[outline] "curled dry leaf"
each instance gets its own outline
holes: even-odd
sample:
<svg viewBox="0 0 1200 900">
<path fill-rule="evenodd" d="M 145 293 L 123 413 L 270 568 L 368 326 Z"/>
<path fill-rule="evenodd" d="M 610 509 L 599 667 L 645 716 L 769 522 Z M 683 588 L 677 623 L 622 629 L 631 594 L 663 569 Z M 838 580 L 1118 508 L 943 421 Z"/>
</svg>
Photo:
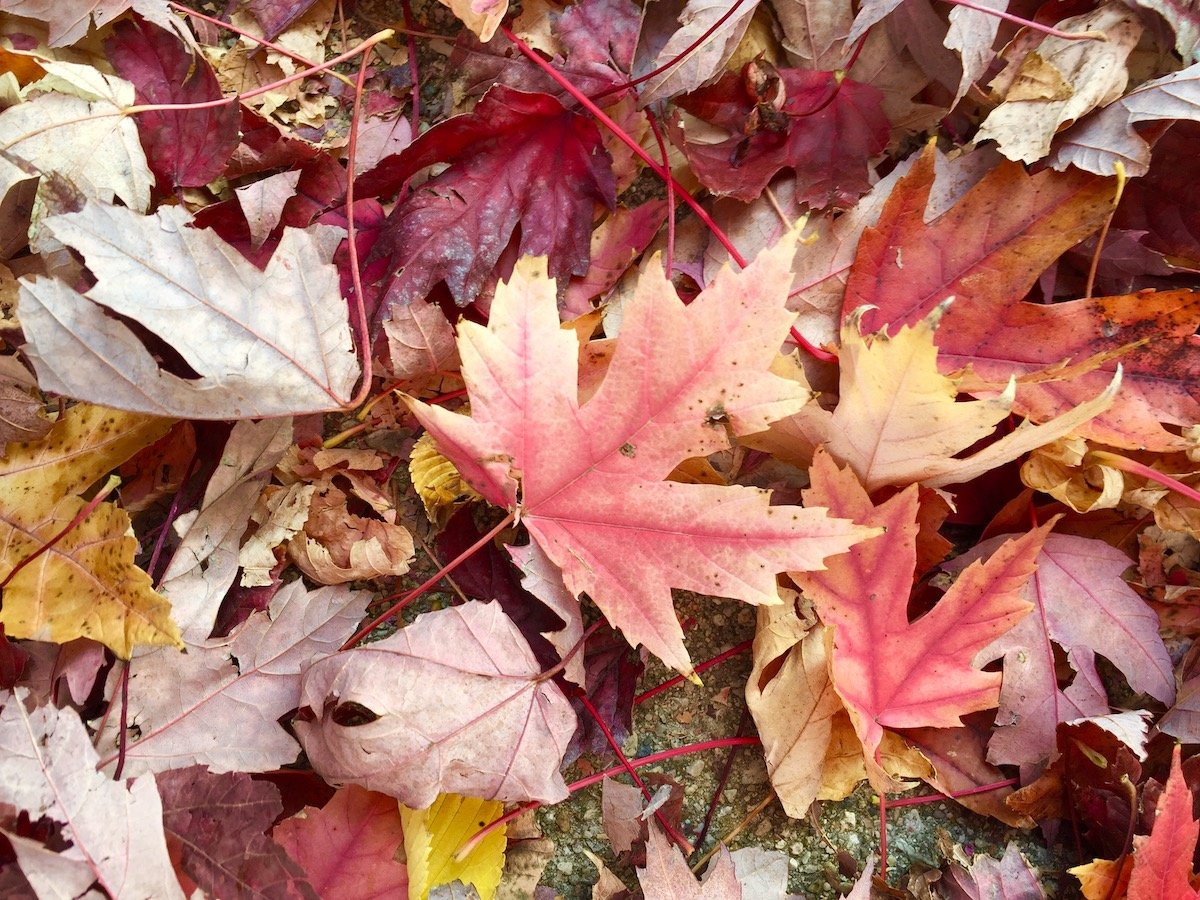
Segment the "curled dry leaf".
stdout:
<svg viewBox="0 0 1200 900">
<path fill-rule="evenodd" d="M 1039 46 L 1012 60 L 991 87 L 1004 91 L 1004 101 L 985 119 L 976 136 L 977 141 L 996 140 L 1006 158 L 1031 164 L 1049 154 L 1052 138 L 1062 125 L 1072 123 L 1092 110 L 1120 98 L 1129 77 L 1124 64 L 1143 31 L 1136 13 L 1123 3 L 1110 2 L 1089 13 L 1062 20 L 1057 29 L 1078 34 L 1091 31 L 1104 35 L 1106 40 L 1070 40 L 1049 35 Z"/>
<path fill-rule="evenodd" d="M 317 661 L 305 671 L 295 730 L 315 770 L 333 784 L 354 783 L 395 796 L 408 807 L 427 808 L 439 793 L 461 793 L 500 800 L 556 802 L 568 795 L 558 768 L 576 721 L 566 697 L 553 682 L 537 680 L 541 670 L 523 637 L 496 604 L 473 603 L 429 613 L 390 638 Z"/>
<path fill-rule="evenodd" d="M 88 203 L 81 211 L 44 219 L 42 228 L 81 254 L 98 282 L 84 295 L 58 279 L 23 279 L 19 311 L 31 359 L 43 389 L 134 411 L 199 419 L 249 418 L 328 410 L 344 404 L 351 396 L 359 371 L 332 254 L 341 238 L 338 230 L 322 226 L 303 231 L 288 229 L 263 273 L 213 233 L 189 228 L 190 216 L 179 207 L 162 206 L 153 217 L 99 203 Z M 162 368 L 137 334 L 109 312 L 134 320 L 175 349 L 192 372 L 183 376 Z"/>
</svg>

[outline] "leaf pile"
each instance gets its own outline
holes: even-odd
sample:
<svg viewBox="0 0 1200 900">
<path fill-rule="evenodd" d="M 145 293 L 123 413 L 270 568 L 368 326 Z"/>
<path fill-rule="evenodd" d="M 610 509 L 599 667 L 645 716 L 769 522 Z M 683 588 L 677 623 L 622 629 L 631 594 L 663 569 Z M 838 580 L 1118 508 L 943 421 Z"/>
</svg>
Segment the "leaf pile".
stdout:
<svg viewBox="0 0 1200 900">
<path fill-rule="evenodd" d="M 785 850 L 757 847 L 750 809 L 735 851 L 709 828 L 722 794 L 698 799 L 650 764 L 731 746 L 762 756 L 778 806 L 797 821 L 870 783 L 885 828 L 897 794 L 919 786 L 1027 834 L 990 858 L 947 836 L 907 870 L 856 835 L 829 834 L 829 877 L 804 891 L 866 896 L 1045 896 L 1044 885 L 1069 878 L 1087 898 L 1195 898 L 1197 760 L 1179 747 L 1200 742 L 1200 219 L 1195 142 L 1200 133 L 1200 26 L 1188 5 L 1087 0 L 1061 8 L 896 0 L 604 0 L 444 3 L 383 31 L 372 4 L 313 0 L 237 0 L 215 19 L 209 4 L 0 0 L 0 885 L 4 897 L 555 897 L 554 856 L 583 851 L 597 867 L 591 897 L 780 898 L 801 886 Z M 676 720 L 693 724 L 717 703 L 745 710 L 744 732 L 656 750 L 633 711 L 668 689 L 741 652 L 751 655 L 743 700 L 715 693 Z M 675 608 L 679 592 L 754 606 L 755 636 L 706 661 Z M 600 780 L 610 858 L 545 838 L 533 813 Z M 1037 869 L 1020 851 L 1039 844 L 1069 872 Z M 679 678 L 645 685 L 650 656 Z"/>
</svg>

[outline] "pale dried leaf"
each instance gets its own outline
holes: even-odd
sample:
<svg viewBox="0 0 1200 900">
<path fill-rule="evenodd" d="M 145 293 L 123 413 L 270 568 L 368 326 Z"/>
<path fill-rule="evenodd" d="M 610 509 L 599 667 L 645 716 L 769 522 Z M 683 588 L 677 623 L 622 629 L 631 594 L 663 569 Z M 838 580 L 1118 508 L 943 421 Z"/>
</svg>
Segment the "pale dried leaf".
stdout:
<svg viewBox="0 0 1200 900">
<path fill-rule="evenodd" d="M 0 802 L 27 812 L 34 822 L 44 815 L 62 824 L 71 844 L 61 855 L 88 867 L 93 879 L 112 897 L 133 900 L 182 900 L 183 896 L 168 857 L 160 801 L 153 777 L 134 778 L 127 786 L 96 770 L 97 756 L 84 726 L 73 709 L 59 710 L 51 705 L 26 710 L 27 691 L 0 693 Z"/>
<path fill-rule="evenodd" d="M 355 783 L 396 797 L 407 806 L 424 809 L 442 792 L 465 793 L 490 799 L 555 802 L 568 796 L 559 767 L 576 722 L 569 703 L 554 682 L 537 680 L 541 670 L 527 643 L 498 605 L 473 603 L 425 614 L 392 637 L 315 662 L 305 673 L 299 706 L 312 712 L 297 718 L 293 725 L 314 769 L 333 784 Z M 340 709 L 356 713 L 354 724 L 339 724 Z"/>
<path fill-rule="evenodd" d="M 280 588 L 267 612 L 254 613 L 231 637 L 188 646 L 186 654 L 160 652 L 132 661 L 128 701 L 129 723 L 136 728 L 127 737 L 124 759 L 125 773 L 143 773 L 203 764 L 215 773 L 232 771 L 253 772 L 269 770 L 294 761 L 300 748 L 276 720 L 299 704 L 301 672 L 311 660 L 335 652 L 360 623 L 371 595 L 341 587 L 325 587 L 309 592 L 300 580 Z M 98 738 L 102 767 L 116 765 L 119 717 L 109 717 Z"/>
<path fill-rule="evenodd" d="M 201 645 L 212 631 L 220 605 L 237 573 L 240 544 L 256 500 L 276 464 L 292 441 L 292 419 L 237 422 L 225 445 L 219 466 L 209 482 L 199 509 L 179 516 L 172 525 L 181 540 L 160 581 L 160 591 L 171 601 L 173 618 L 179 624 L 185 642 Z"/>
<path fill-rule="evenodd" d="M 680 62 L 648 80 L 641 89 L 638 102 L 643 106 L 693 90 L 719 76 L 743 37 L 758 5 L 758 0 L 747 0 L 686 57 L 682 55 L 726 14 L 736 0 L 688 0 L 679 18 L 679 26 L 659 52 L 654 64 L 655 68 L 682 57 Z"/>
<path fill-rule="evenodd" d="M 122 79 L 69 63 L 46 63 L 47 71 L 61 76 L 44 87 L 70 88 L 62 77 L 84 69 L 94 74 L 95 90 L 76 90 L 86 97 L 59 92 L 41 93 L 0 113 L 0 129 L 5 135 L 5 151 L 44 175 L 57 174 L 68 180 L 90 199 L 110 203 L 116 196 L 132 210 L 147 210 L 153 181 L 134 119 L 120 114 L 121 108 L 134 103 L 134 86 Z"/>
<path fill-rule="evenodd" d="M 1096 31 L 1105 34 L 1108 40 L 1068 40 L 1051 36 L 1046 38 L 1037 49 L 1010 64 L 1010 68 L 1017 67 L 1015 77 L 1003 103 L 990 114 L 976 134 L 976 141 L 997 140 L 1002 153 L 1011 160 L 1032 163 L 1046 156 L 1050 151 L 1052 138 L 1059 129 L 1076 121 L 1087 113 L 1120 97 L 1127 83 L 1126 59 L 1138 41 L 1143 29 L 1136 14 L 1122 3 L 1111 2 L 1090 13 L 1063 20 L 1057 27 L 1063 31 L 1078 33 Z M 1047 76 L 1039 71 L 1043 65 L 1050 67 L 1070 91 L 1066 98 L 1056 91 L 1048 96 L 1023 92 L 1024 79 L 1042 80 Z"/>
<path fill-rule="evenodd" d="M 42 228 L 83 255 L 98 283 L 84 295 L 57 279 L 23 279 L 19 312 L 28 342 L 25 346 L 43 389 L 130 410 L 189 418 L 220 419 L 287 415 L 336 408 L 350 398 L 359 370 L 332 255 L 342 236 L 338 230 L 320 225 L 308 231 L 288 229 L 263 273 L 213 233 L 191 228 L 189 215 L 179 206 L 163 206 L 152 216 L 140 216 L 131 210 L 90 202 L 79 212 L 45 218 Z M 107 309 L 138 322 L 170 344 L 200 377 L 184 378 L 164 370 L 131 329 L 106 313 Z"/>
<path fill-rule="evenodd" d="M 413 382 L 441 372 L 454 372 L 459 366 L 458 352 L 453 329 L 439 307 L 422 297 L 407 304 L 392 307 L 391 316 L 382 324 L 388 341 L 392 376 L 407 382 Z"/>
</svg>

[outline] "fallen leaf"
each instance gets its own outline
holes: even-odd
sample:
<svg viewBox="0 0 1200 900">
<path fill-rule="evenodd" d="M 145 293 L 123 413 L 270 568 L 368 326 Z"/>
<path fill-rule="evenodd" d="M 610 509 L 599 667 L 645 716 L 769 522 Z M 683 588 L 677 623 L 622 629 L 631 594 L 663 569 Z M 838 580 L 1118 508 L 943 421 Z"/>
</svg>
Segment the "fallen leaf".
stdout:
<svg viewBox="0 0 1200 900">
<path fill-rule="evenodd" d="M 487 92 L 470 115 L 454 117 L 422 134 L 398 159 L 398 165 L 375 183 L 364 177 L 355 188 L 359 197 L 393 192 L 413 174 L 434 163 L 452 163 L 447 170 L 425 182 L 396 205 L 366 263 L 386 258 L 387 271 L 400 273 L 386 283 L 386 302 L 397 307 L 424 296 L 443 279 L 459 305 L 466 306 L 476 298 L 520 224 L 519 254 L 548 256 L 551 274 L 561 279 L 586 273 L 594 204 L 615 205 L 615 188 L 610 159 L 591 120 L 568 109 L 550 95 L 520 92 L 499 84 Z"/>
<path fill-rule="evenodd" d="M 1006 847 L 1002 858 L 998 860 L 986 855 L 976 855 L 968 869 L 953 872 L 954 886 L 963 891 L 965 896 L 987 897 L 1002 900 L 1009 897 L 1024 900 L 1040 900 L 1046 896 L 1039 877 L 1039 872 L 1029 864 L 1015 843 L 1010 841 Z"/>
<path fill-rule="evenodd" d="M 1133 563 L 1125 554 L 1100 540 L 1064 534 L 1049 534 L 1037 560 L 1037 569 L 1020 594 L 1040 612 L 1022 621 L 977 657 L 982 662 L 1004 657 L 1004 679 L 995 729 L 987 758 L 994 763 L 1029 767 L 1042 765 L 1054 751 L 1058 723 L 1108 713 L 1110 704 L 1095 667 L 1095 654 L 1101 654 L 1121 671 L 1135 691 L 1148 693 L 1169 706 L 1174 701 L 1175 686 L 1170 657 L 1159 634 L 1158 617 L 1121 577 Z M 1005 536 L 982 542 L 943 567 L 955 573 L 1001 546 Z M 1065 650 L 1076 680 L 1064 690 L 1059 687 L 1059 664 L 1050 640 Z"/>
<path fill-rule="evenodd" d="M 98 29 L 108 24 L 131 8 L 160 25 L 167 25 L 173 16 L 168 4 L 162 0 L 87 0 L 65 4 L 59 0 L 0 0 L 0 11 L 45 22 L 49 27 L 49 41 L 51 46 L 58 47 L 73 44 L 83 38 L 91 27 Z"/>
<path fill-rule="evenodd" d="M 812 485 L 804 494 L 806 503 L 825 506 L 860 523 L 886 527 L 886 533 L 853 546 L 847 555 L 829 560 L 825 572 L 792 573 L 792 578 L 812 601 L 822 621 L 833 630 L 831 672 L 835 689 L 847 707 L 862 743 L 872 778 L 882 790 L 891 780 L 871 764 L 886 728 L 959 726 L 963 714 L 995 707 L 999 699 L 1001 675 L 976 668 L 977 654 L 1020 621 L 1032 608 L 1019 594 L 1035 567 L 1036 557 L 1052 525 L 1043 526 L 1001 546 L 989 559 L 966 570 L 932 610 L 910 623 L 907 613 L 916 557 L 917 487 L 910 486 L 881 505 L 874 505 L 849 469 L 838 469 L 827 454 L 818 453 L 811 471 Z"/>
<path fill-rule="evenodd" d="M 1121 382 L 1120 371 L 1099 395 L 1038 426 L 1027 421 L 965 459 L 961 453 L 992 434 L 998 424 L 1012 413 L 1016 387 L 1011 381 L 999 397 L 958 403 L 959 381 L 939 374 L 934 335 L 942 320 L 943 306 L 912 327 L 904 325 L 891 339 L 883 332 L 867 340 L 860 332 L 861 313 L 850 316 L 842 330 L 840 400 L 832 414 L 817 415 L 811 426 L 834 458 L 851 465 L 869 493 L 887 484 L 901 485 L 919 482 L 930 488 L 963 483 L 1077 430 L 1112 404 Z"/>
<path fill-rule="evenodd" d="M 88 734 L 74 710 L 60 710 L 50 704 L 27 710 L 28 691 L 18 687 L 15 693 L 5 692 L 0 696 L 0 801 L 36 820 L 44 816 L 62 825 L 71 846 L 56 853 L 60 877 L 70 871 L 72 879 L 82 877 L 81 887 L 70 892 L 73 896 L 95 883 L 113 898 L 180 900 L 184 897 L 168 857 L 161 804 L 153 776 L 144 776 L 121 784 L 96 769 L 97 757 Z M 57 895 L 60 878 L 42 879 L 24 857 L 41 851 L 41 843 L 15 843 L 18 860 L 41 896 Z"/>
<path fill-rule="evenodd" d="M 778 3 L 773 7 L 783 33 L 782 45 L 793 56 L 799 59 L 801 68 L 817 71 L 831 71 L 841 67 L 845 60 L 847 37 L 854 18 L 852 4 L 847 0 L 812 0 L 804 3 Z"/>
<path fill-rule="evenodd" d="M 256 249 L 261 247 L 278 225 L 282 217 L 286 203 L 295 195 L 301 172 L 295 170 L 275 174 L 234 190 L 247 222 L 252 246 Z"/>
<path fill-rule="evenodd" d="M 1150 146 L 1134 127 L 1138 123 L 1167 119 L 1200 121 L 1200 62 L 1183 69 L 1143 83 L 1116 102 L 1063 133 L 1047 162 L 1056 169 L 1062 170 L 1070 166 L 1103 175 L 1115 174 L 1117 162 L 1122 165 L 1127 177 L 1145 175 L 1150 165 Z"/>
<path fill-rule="evenodd" d="M 716 84 L 679 99 L 678 106 L 729 134 L 724 140 L 694 139 L 685 134 L 684 148 L 691 166 L 703 184 L 711 190 L 747 202 L 757 198 L 780 171 L 786 168 L 796 171 L 796 199 L 817 210 L 829 206 L 849 207 L 870 188 L 870 160 L 886 147 L 890 128 L 880 106 L 882 96 L 878 90 L 833 72 L 813 72 L 800 69 L 777 69 L 754 61 L 741 73 L 726 73 Z"/>
<path fill-rule="evenodd" d="M 728 850 L 722 844 L 716 857 L 706 870 L 703 881 L 698 882 L 692 873 L 683 855 L 655 825 L 648 832 L 646 866 L 636 870 L 639 882 L 647 897 L 675 900 L 741 900 L 743 892 Z"/>
<path fill-rule="evenodd" d="M 173 617 L 186 641 L 199 645 L 212 633 L 222 601 L 237 575 L 240 548 L 255 502 L 279 460 L 292 442 L 293 431 L 291 419 L 236 422 L 221 450 L 221 463 L 209 481 L 198 509 L 180 515 L 172 525 L 180 541 L 160 580 L 160 591 L 171 601 Z"/>
<path fill-rule="evenodd" d="M 1 577 L 8 578 L 0 619 L 10 636 L 65 643 L 77 637 L 91 637 L 109 646 L 119 657 L 128 658 L 137 645 L 180 645 L 179 629 L 171 617 L 171 605 L 153 589 L 149 576 L 134 563 L 138 543 L 129 533 L 129 516 L 113 503 L 104 502 L 29 565 L 14 574 L 14 570 L 70 525 L 87 504 L 82 495 L 103 475 L 167 432 L 173 422 L 81 403 L 67 411 L 44 438 L 36 442 L 9 444 L 0 468 L 4 500 L 0 501 Z"/>
<path fill-rule="evenodd" d="M 115 766 L 120 757 L 125 773 L 157 772 L 204 763 L 213 773 L 266 771 L 293 762 L 300 751 L 294 739 L 279 725 L 279 718 L 299 705 L 302 670 L 314 659 L 333 652 L 351 635 L 364 615 L 369 595 L 340 587 L 325 587 L 309 592 L 301 580 L 282 587 L 271 602 L 270 612 L 255 613 L 229 637 L 188 645 L 186 654 L 156 653 L 131 662 L 127 706 L 131 733 L 125 735 L 121 753 L 119 716 L 107 718 L 97 740 L 103 767 Z"/>
<path fill-rule="evenodd" d="M 459 346 L 472 407 L 470 418 L 411 400 L 409 405 L 468 482 L 493 505 L 520 509 L 521 522 L 562 573 L 565 585 L 576 597 L 585 592 L 634 645 L 639 643 L 685 674 L 692 670 L 669 596 L 672 586 L 764 604 L 777 602 L 776 571 L 817 567 L 825 556 L 843 551 L 868 532 L 847 523 L 827 519 L 823 511 L 769 505 L 767 492 L 746 488 L 661 481 L 681 460 L 727 447 L 726 427 L 736 434 L 757 430 L 802 404 L 807 394 L 799 385 L 766 372 L 792 319 L 783 305 L 789 280 L 786 267 L 794 252 L 793 235 L 737 275 L 722 271 L 706 292 L 685 307 L 656 266 L 645 272 L 624 311 L 621 338 L 600 388 L 582 406 L 577 398 L 579 339 L 560 329 L 553 284 L 534 262 L 519 263 L 511 281 L 494 298 L 489 327 L 460 323 Z"/>
<path fill-rule="evenodd" d="M 457 855 L 460 848 L 480 830 L 500 817 L 504 811 L 504 804 L 495 800 L 485 800 L 453 794 L 441 794 L 428 809 L 415 810 L 401 805 L 400 813 L 403 824 L 405 852 L 409 873 L 408 900 L 427 900 L 432 888 L 457 882 L 473 886 L 481 900 L 493 900 L 504 867 L 507 842 L 507 826 L 503 825 L 491 831 L 460 860 Z"/>
<path fill-rule="evenodd" d="M 200 103 L 222 99 L 221 89 L 210 66 L 194 49 L 187 47 L 174 31 L 166 29 L 138 18 L 118 22 L 104 46 L 117 74 L 134 85 L 138 105 L 181 104 Z M 139 132 L 160 191 L 180 186 L 202 186 L 218 178 L 239 142 L 240 113 L 236 103 L 227 103 L 208 109 L 155 110 L 138 114 Z"/>
<path fill-rule="evenodd" d="M 336 269 L 328 262 L 341 236 L 333 228 L 287 229 L 265 272 L 261 272 L 211 233 L 188 228 L 189 216 L 179 207 L 162 206 L 154 217 L 92 202 L 80 212 L 46 218 L 41 228 L 81 253 L 98 282 L 84 295 L 57 279 L 23 279 L 19 312 L 28 342 L 25 346 L 43 389 L 141 412 L 201 419 L 247 418 L 326 410 L 343 405 L 350 397 L 359 372 L 350 335 L 347 307 L 338 294 Z M 105 311 L 129 317 L 169 343 L 194 371 L 187 379 L 164 369 L 130 328 Z M 154 306 L 142 302 L 145 296 L 155 297 Z"/>
<path fill-rule="evenodd" d="M 405 840 L 399 810 L 394 798 L 368 791 L 355 784 L 338 790 L 323 808 L 306 807 L 301 815 L 286 819 L 274 827 L 273 837 L 293 858 L 301 862 L 309 881 L 323 900 L 369 900 L 404 897 L 409 893 L 407 867 L 393 858 Z"/>
<path fill-rule="evenodd" d="M 746 701 L 763 744 L 763 750 L 771 784 L 786 813 L 793 818 L 803 818 L 822 787 L 823 767 L 813 762 L 823 760 L 830 745 L 834 716 L 844 709 L 830 678 L 825 627 L 805 623 L 796 616 L 792 603 L 760 608 L 753 651 L 753 667 L 746 685 Z"/>
<path fill-rule="evenodd" d="M 927 224 L 924 219 L 934 180 L 935 153 L 931 148 L 921 155 L 891 193 L 876 224 L 861 234 L 842 305 L 843 318 L 865 304 L 876 308 L 863 316 L 866 330 L 915 324 L 950 296 L 956 299 L 946 318 L 943 338 L 954 332 L 956 316 L 978 315 L 979 308 L 993 309 L 1024 297 L 1038 277 L 1057 257 L 1097 229 L 1111 210 L 1113 183 L 1076 170 L 1063 174 L 1045 171 L 1030 177 L 1019 164 L 1003 162 L 970 189 L 954 206 Z"/>
<path fill-rule="evenodd" d="M 1172 757 L 1171 771 L 1163 793 L 1159 799 L 1150 836 L 1136 848 L 1126 896 L 1130 900 L 1192 900 L 1200 895 L 1191 885 L 1192 861 L 1200 828 L 1193 814 L 1193 795 L 1184 779 L 1181 763 L 1181 748 L 1176 744 Z"/>
<path fill-rule="evenodd" d="M 971 86 L 985 75 L 995 56 L 993 46 L 1002 20 L 991 11 L 1006 12 L 1009 5 L 1009 0 L 985 0 L 979 5 L 983 8 L 971 8 L 957 5 L 949 12 L 949 26 L 944 41 L 945 47 L 959 51 L 962 63 L 962 76 L 950 108 L 956 106 L 966 95 Z"/>
<path fill-rule="evenodd" d="M 394 306 L 383 327 L 387 337 L 392 375 L 406 383 L 408 389 L 417 390 L 428 380 L 442 372 L 452 372 L 460 366 L 453 328 L 439 307 L 423 298 L 417 298 L 407 304 Z"/>
<path fill-rule="evenodd" d="M 408 807 L 425 808 L 450 787 L 478 796 L 505 800 L 554 802 L 566 796 L 566 786 L 557 768 L 576 722 L 566 699 L 554 682 L 537 680 L 541 670 L 526 643 L 497 605 L 474 603 L 426 614 L 390 638 L 319 660 L 306 668 L 299 705 L 303 712 L 292 724 L 315 770 L 332 783 L 354 783 L 395 796 Z M 457 699 L 451 708 L 443 700 L 449 693 Z"/>
<path fill-rule="evenodd" d="M 1141 36 L 1143 28 L 1136 13 L 1122 3 L 1107 3 L 1088 13 L 1064 19 L 1055 26 L 1060 31 L 1079 34 L 1094 32 L 1104 35 L 1105 40 L 1073 40 L 1047 35 L 1035 49 L 1021 41 L 1021 51 L 991 85 L 995 90 L 999 82 L 1005 100 L 984 121 L 975 137 L 976 141 L 997 140 L 1002 153 L 1010 160 L 1032 163 L 1049 154 L 1052 138 L 1059 129 L 1078 120 L 1090 111 L 1120 98 L 1129 79 L 1125 61 Z M 1045 96 L 1025 89 L 1031 79 L 1047 77 L 1032 70 L 1040 66 L 1052 73 L 1062 86 L 1062 92 Z"/>
<path fill-rule="evenodd" d="M 163 823 L 169 844 L 177 847 L 180 868 L 200 887 L 213 896 L 259 896 L 265 898 L 301 897 L 314 899 L 318 896 L 304 878 L 299 864 L 265 834 L 282 811 L 279 789 L 270 783 L 252 780 L 246 773 L 211 774 L 201 765 L 159 773 L 156 778 L 163 805 Z"/>
<path fill-rule="evenodd" d="M 644 83 L 639 92 L 639 105 L 644 106 L 696 89 L 717 76 L 733 55 L 748 27 L 758 5 L 758 0 L 749 0 L 733 10 L 736 0 L 687 0 L 677 18 L 679 27 L 671 31 L 647 71 L 670 65 Z M 703 42 L 693 47 L 703 37 Z"/>
<path fill-rule="evenodd" d="M 109 203 L 116 197 L 132 210 L 142 211 L 148 208 L 153 180 L 135 123 L 120 111 L 134 104 L 135 92 L 131 83 L 80 64 L 45 61 L 46 77 L 28 86 L 26 92 L 35 94 L 30 100 L 11 106 L 0 114 L 0 127 L 6 136 L 5 151 L 43 175 L 61 175 L 88 198 Z"/>
</svg>

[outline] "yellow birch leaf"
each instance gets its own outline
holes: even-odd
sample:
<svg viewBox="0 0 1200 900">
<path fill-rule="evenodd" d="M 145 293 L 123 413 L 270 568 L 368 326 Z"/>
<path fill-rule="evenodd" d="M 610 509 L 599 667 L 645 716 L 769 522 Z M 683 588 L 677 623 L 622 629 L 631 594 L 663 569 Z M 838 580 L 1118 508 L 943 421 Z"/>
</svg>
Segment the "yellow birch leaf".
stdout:
<svg viewBox="0 0 1200 900">
<path fill-rule="evenodd" d="M 492 900 L 499 884 L 505 860 L 507 826 L 502 826 L 491 832 L 460 861 L 455 859 L 458 849 L 478 831 L 503 815 L 503 802 L 441 793 L 428 809 L 416 810 L 400 805 L 409 878 L 409 900 L 427 900 L 432 888 L 457 881 L 474 886 L 482 900 Z"/>
<path fill-rule="evenodd" d="M 179 631 L 169 617 L 170 603 L 153 590 L 150 579 L 133 561 L 137 547 L 125 512 L 105 502 L 32 563 L 20 570 L 6 586 L 0 618 L 9 636 L 63 642 L 85 636 L 103 643 L 126 659 L 139 644 L 180 645 Z M 14 569 L 65 528 L 87 503 L 80 494 L 117 466 L 168 432 L 172 421 L 82 404 L 69 409 L 41 441 L 9 444 L 0 466 L 0 580 L 7 579 Z"/>
</svg>

